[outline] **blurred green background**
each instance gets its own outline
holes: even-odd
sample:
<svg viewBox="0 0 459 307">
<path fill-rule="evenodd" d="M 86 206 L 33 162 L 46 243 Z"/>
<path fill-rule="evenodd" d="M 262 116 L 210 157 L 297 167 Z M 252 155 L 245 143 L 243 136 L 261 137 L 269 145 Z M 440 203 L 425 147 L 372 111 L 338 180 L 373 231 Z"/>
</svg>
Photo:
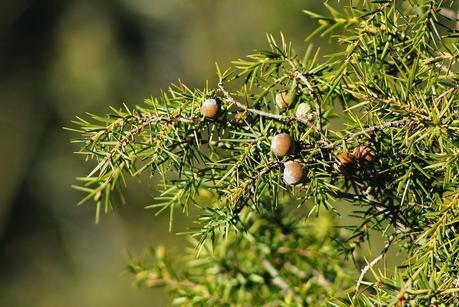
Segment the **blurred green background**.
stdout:
<svg viewBox="0 0 459 307">
<path fill-rule="evenodd" d="M 129 186 L 126 206 L 118 207 L 117 211 L 103 217 L 99 225 L 94 225 L 94 209 L 91 205 L 75 206 L 82 195 L 70 188 L 75 176 L 85 175 L 89 168 L 79 156 L 72 154 L 77 148 L 69 143 L 72 134 L 63 130 L 77 114 L 107 112 L 109 106 L 142 104 L 144 98 L 158 94 L 160 89 L 179 79 L 193 87 L 203 87 L 206 80 L 215 81 L 215 61 L 227 68 L 230 60 L 242 57 L 255 49 L 266 47 L 265 32 L 283 32 L 299 51 L 306 49 L 305 37 L 315 26 L 314 22 L 300 11 L 304 8 L 319 11 L 323 10 L 321 1 L 295 0 L 105 0 L 6 0 L 0 2 L 0 180 L 0 306 L 166 306 L 169 299 L 163 290 L 135 289 L 132 277 L 125 272 L 127 251 L 139 256 L 146 246 L 164 244 L 180 252 L 186 244 L 185 238 L 174 234 L 186 229 L 190 222 L 183 216 L 176 222 L 172 233 L 168 233 L 168 215 L 154 217 L 154 212 L 142 208 L 151 203 L 155 188 L 151 182 L 141 183 L 133 179 Z"/>
</svg>

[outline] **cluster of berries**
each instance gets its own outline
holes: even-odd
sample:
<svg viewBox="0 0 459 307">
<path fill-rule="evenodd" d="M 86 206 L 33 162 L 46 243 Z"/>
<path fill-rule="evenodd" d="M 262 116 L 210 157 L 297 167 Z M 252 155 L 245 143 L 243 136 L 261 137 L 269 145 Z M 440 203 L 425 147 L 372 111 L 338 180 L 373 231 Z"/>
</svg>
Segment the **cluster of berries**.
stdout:
<svg viewBox="0 0 459 307">
<path fill-rule="evenodd" d="M 284 157 L 293 153 L 295 145 L 290 135 L 286 133 L 282 133 L 273 137 L 271 143 L 271 151 L 278 157 Z M 284 164 L 283 178 L 286 184 L 291 185 L 295 185 L 301 182 L 304 177 L 304 168 L 299 162 L 289 161 Z M 204 117 L 210 119 L 215 119 L 219 116 L 220 110 L 220 106 L 217 100 L 211 98 L 204 101 L 201 108 L 201 112 Z M 294 98 L 292 94 L 285 93 L 276 94 L 276 104 L 282 109 L 287 108 L 292 102 Z M 297 113 L 301 113 L 302 116 L 306 116 L 311 113 L 309 108 L 301 107 L 302 103 L 297 110 Z M 241 113 L 236 116 L 236 121 L 240 121 Z"/>
<path fill-rule="evenodd" d="M 349 175 L 352 170 L 361 165 L 372 163 L 374 159 L 374 154 L 367 143 L 354 149 L 353 153 L 345 152 L 340 153 L 337 157 L 337 163 L 334 165 L 336 170 Z M 295 144 L 291 136 L 286 133 L 281 133 L 274 136 L 271 141 L 271 151 L 278 157 L 284 157 L 293 153 L 295 148 Z M 283 179 L 285 183 L 289 185 L 295 185 L 301 183 L 304 179 L 304 168 L 301 163 L 293 161 L 288 161 L 284 163 Z M 216 119 L 219 115 L 221 109 L 219 103 L 216 99 L 211 98 L 204 101 L 201 108 L 201 112 L 204 117 L 210 119 Z M 280 109 L 284 110 L 290 107 L 293 103 L 296 95 L 292 92 L 283 92 L 277 94 L 275 98 L 275 102 Z M 311 121 L 314 119 L 309 104 L 305 103 L 300 103 L 297 108 L 296 113 L 297 117 Z M 238 124 L 244 121 L 245 112 L 241 112 L 236 115 L 235 119 Z"/>
<path fill-rule="evenodd" d="M 276 156 L 280 157 L 284 157 L 294 152 L 295 146 L 294 142 L 289 134 L 285 133 L 281 133 L 273 137 L 271 143 L 271 150 Z M 304 169 L 303 165 L 297 162 L 289 161 L 284 164 L 284 169 L 283 178 L 286 184 L 291 185 L 295 185 L 299 183 L 303 180 L 304 176 Z"/>
</svg>

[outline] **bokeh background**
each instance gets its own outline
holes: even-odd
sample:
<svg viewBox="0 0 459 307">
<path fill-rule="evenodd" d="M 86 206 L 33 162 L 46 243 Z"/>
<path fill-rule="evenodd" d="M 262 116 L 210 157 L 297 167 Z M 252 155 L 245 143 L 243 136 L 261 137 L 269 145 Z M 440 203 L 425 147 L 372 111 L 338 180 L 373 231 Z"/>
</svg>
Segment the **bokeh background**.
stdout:
<svg viewBox="0 0 459 307">
<path fill-rule="evenodd" d="M 118 207 L 115 213 L 104 216 L 97 226 L 94 222 L 94 209 L 91 205 L 75 206 L 82 195 L 70 188 L 76 176 L 84 175 L 89 168 L 79 156 L 72 154 L 78 149 L 69 142 L 73 135 L 63 130 L 77 114 L 107 112 L 109 106 L 142 104 L 145 97 L 158 94 L 160 89 L 179 79 L 193 87 L 203 87 L 206 80 L 215 81 L 215 61 L 227 68 L 230 61 L 243 56 L 258 48 L 266 47 L 265 33 L 284 33 L 299 51 L 306 49 L 305 37 L 316 24 L 300 10 L 305 8 L 322 12 L 322 1 L 295 0 L 68 0 L 2 0 L 0 4 L 0 288 L 0 306 L 166 306 L 169 298 L 163 290 L 148 290 L 134 288 L 132 276 L 126 273 L 127 251 L 134 255 L 141 255 L 146 246 L 163 244 L 180 252 L 186 244 L 185 238 L 174 234 L 186 230 L 190 223 L 188 218 L 179 215 L 172 233 L 168 232 L 168 215 L 155 217 L 153 212 L 142 208 L 151 203 L 155 188 L 152 182 L 130 181 L 127 194 L 127 205 Z M 314 43 L 322 45 L 325 52 L 335 47 L 316 39 Z"/>
</svg>

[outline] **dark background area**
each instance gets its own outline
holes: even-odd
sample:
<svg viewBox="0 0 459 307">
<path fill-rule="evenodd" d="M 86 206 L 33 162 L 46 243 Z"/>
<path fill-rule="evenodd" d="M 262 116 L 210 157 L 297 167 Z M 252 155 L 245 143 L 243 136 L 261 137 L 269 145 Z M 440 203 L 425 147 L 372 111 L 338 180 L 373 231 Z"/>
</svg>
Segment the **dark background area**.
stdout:
<svg viewBox="0 0 459 307">
<path fill-rule="evenodd" d="M 139 256 L 146 246 L 164 244 L 180 252 L 186 244 L 185 238 L 174 234 L 185 229 L 190 222 L 179 214 L 172 233 L 168 233 L 168 215 L 158 217 L 142 207 L 151 203 L 155 189 L 152 181 L 130 180 L 126 205 L 103 217 L 99 225 L 94 224 L 94 208 L 89 204 L 77 208 L 81 194 L 71 189 L 75 176 L 84 176 L 91 165 L 86 165 L 81 157 L 73 154 L 78 148 L 69 143 L 73 134 L 63 130 L 74 117 L 86 113 L 107 113 L 110 106 L 142 104 L 144 98 L 158 94 L 160 89 L 179 79 L 192 87 L 203 87 L 206 80 L 214 81 L 215 61 L 225 67 L 233 60 L 243 56 L 258 48 L 266 47 L 265 34 L 283 32 L 300 52 L 306 48 L 305 38 L 315 25 L 300 9 L 323 10 L 321 1 L 237 0 L 115 0 L 111 1 L 59 0 L 0 0 L 0 287 L 0 306 L 163 306 L 168 303 L 164 290 L 139 290 L 134 287 L 132 276 L 125 273 L 128 252 Z"/>
</svg>

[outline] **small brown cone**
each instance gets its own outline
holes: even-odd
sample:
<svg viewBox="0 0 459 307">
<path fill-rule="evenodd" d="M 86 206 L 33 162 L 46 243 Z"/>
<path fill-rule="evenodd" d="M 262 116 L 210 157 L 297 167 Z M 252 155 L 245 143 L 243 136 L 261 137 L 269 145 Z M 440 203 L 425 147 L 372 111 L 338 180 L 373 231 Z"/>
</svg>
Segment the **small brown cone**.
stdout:
<svg viewBox="0 0 459 307">
<path fill-rule="evenodd" d="M 204 117 L 211 119 L 216 119 L 218 116 L 220 111 L 220 107 L 219 104 L 216 99 L 206 99 L 203 103 L 201 109 L 201 113 L 202 113 Z"/>
<path fill-rule="evenodd" d="M 271 150 L 276 156 L 281 157 L 285 156 L 292 152 L 294 144 L 292 139 L 289 134 L 285 133 L 281 133 L 273 137 L 271 143 Z"/>
<path fill-rule="evenodd" d="M 289 185 L 295 185 L 299 183 L 303 180 L 304 176 L 304 166 L 297 162 L 289 161 L 284 164 L 284 168 L 283 177 L 285 183 Z"/>
</svg>

